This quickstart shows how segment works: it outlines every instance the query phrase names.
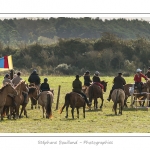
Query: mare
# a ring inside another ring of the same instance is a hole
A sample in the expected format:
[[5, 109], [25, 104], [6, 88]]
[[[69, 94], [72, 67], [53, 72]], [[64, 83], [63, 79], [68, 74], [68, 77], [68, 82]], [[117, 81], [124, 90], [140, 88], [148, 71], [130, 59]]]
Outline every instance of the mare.
[[[103, 100], [104, 102], [103, 96], [103, 92], [101, 87], [96, 84], [93, 84], [89, 86], [88, 89], [88, 94], [89, 100], [91, 103], [93, 98], [94, 100], [94, 109], [97, 109], [98, 107], [98, 100], [96, 99], [101, 98], [102, 102], [100, 106], [100, 109], [102, 109], [103, 105]], [[104, 87], [104, 92], [106, 92], [107, 88], [107, 83], [109, 82], [101, 81], [101, 83]]]
[[51, 119], [52, 117], [52, 106], [54, 95], [51, 91], [45, 91], [41, 92], [39, 97], [38, 100], [38, 104], [42, 106], [43, 113], [43, 118], [45, 118], [45, 115], [44, 114], [46, 114], [46, 118]]
[[65, 107], [66, 107], [66, 116], [64, 117], [68, 118], [68, 107], [70, 106], [72, 108], [71, 111], [72, 115], [72, 119], [74, 119], [74, 110], [76, 107], [77, 111], [77, 118], [79, 118], [79, 108], [82, 107], [83, 107], [83, 116], [85, 119], [85, 108], [86, 104], [84, 98], [79, 94], [75, 92], [69, 92], [71, 93], [67, 93], [65, 96], [65, 102], [63, 106], [60, 110], [60, 115]]
[[119, 102], [119, 114], [123, 115], [122, 114], [123, 106], [124, 106], [125, 94], [124, 90], [120, 89], [116, 89], [114, 90], [113, 91], [111, 96], [113, 103], [114, 101], [113, 110], [115, 111], [115, 115], [117, 115], [117, 105]]
[[12, 94], [17, 95], [17, 93], [15, 89], [10, 85], [12, 84], [7, 84], [1, 88], [0, 91], [0, 106], [1, 120], [3, 120], [3, 109], [6, 102], [7, 95], [11, 93]]

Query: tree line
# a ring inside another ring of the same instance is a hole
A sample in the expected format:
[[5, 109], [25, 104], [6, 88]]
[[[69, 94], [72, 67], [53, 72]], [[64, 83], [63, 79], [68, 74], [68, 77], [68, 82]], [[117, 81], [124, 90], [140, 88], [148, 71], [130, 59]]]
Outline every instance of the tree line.
[[131, 75], [135, 72], [137, 68], [141, 68], [143, 71], [143, 68], [147, 69], [150, 65], [149, 66], [150, 61], [149, 56], [150, 58], [150, 39], [140, 36], [135, 39], [124, 39], [119, 37], [114, 34], [108, 32], [104, 32], [101, 37], [96, 39], [84, 38], [59, 38], [57, 43], [49, 44], [42, 44], [37, 42], [30, 44], [22, 43], [18, 44], [18, 48], [15, 48], [8, 45], [4, 47], [1, 43], [1, 57], [5, 55], [12, 55], [13, 59], [14, 69], [17, 70], [21, 70], [25, 74], [35, 69], [42, 75], [47, 74], [63, 74], [67, 75], [80, 74], [84, 73], [87, 70], [91, 70], [89, 71], [94, 72], [97, 70], [101, 72], [101, 75], [112, 75], [117, 72], [120, 71], [127, 75]]

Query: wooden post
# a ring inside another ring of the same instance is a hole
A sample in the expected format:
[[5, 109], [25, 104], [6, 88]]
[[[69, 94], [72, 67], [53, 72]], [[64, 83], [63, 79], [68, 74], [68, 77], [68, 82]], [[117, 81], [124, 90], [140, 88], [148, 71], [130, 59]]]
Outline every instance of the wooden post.
[[149, 98], [149, 86], [147, 89], [147, 110], [149, 106], [149, 101], [150, 103]]
[[133, 108], [133, 94], [131, 94], [131, 108]]
[[56, 109], [57, 111], [58, 109], [59, 100], [60, 94], [60, 90], [61, 86], [59, 84], [58, 89], [58, 93], [57, 98]]

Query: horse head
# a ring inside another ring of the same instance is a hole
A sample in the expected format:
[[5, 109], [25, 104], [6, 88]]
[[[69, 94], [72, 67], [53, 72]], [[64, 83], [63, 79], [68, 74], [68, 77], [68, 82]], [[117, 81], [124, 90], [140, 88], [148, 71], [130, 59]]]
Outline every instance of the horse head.
[[105, 82], [104, 80], [102, 81], [101, 82], [101, 83], [104, 87], [104, 92], [106, 92], [107, 88], [107, 83], [109, 82]]
[[14, 88], [10, 83], [8, 83], [3, 87], [7, 88], [7, 92], [12, 94], [17, 95], [17, 92]]

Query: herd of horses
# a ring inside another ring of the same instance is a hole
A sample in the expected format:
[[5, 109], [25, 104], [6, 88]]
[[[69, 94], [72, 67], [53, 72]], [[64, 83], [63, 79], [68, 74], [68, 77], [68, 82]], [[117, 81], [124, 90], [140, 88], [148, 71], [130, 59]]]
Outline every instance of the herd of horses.
[[[35, 102], [42, 106], [43, 112], [43, 117], [50, 118], [52, 118], [52, 109], [53, 95], [53, 91], [48, 91], [42, 92], [39, 96], [39, 88], [34, 84], [29, 85], [24, 82], [26, 81], [20, 81], [17, 86], [13, 87], [12, 85], [8, 83], [0, 89], [0, 109], [1, 119], [2, 121], [5, 116], [9, 119], [11, 119], [12, 116], [15, 119], [21, 118], [23, 112], [26, 117], [28, 117], [26, 107], [30, 99], [34, 100]], [[27, 97], [26, 102], [22, 92], [23, 94], [23, 91], [27, 93]], [[19, 112], [20, 110], [20, 114]]]
[[[128, 90], [132, 87], [134, 87], [134, 92], [139, 92], [137, 88], [133, 86], [135, 85], [133, 84], [127, 84], [125, 85], [124, 86], [124, 90], [122, 89], [117, 89], [113, 90], [112, 95], [111, 93], [111, 98], [114, 104], [113, 105], [113, 110], [115, 113], [116, 116], [117, 114], [117, 106], [119, 103], [119, 115], [122, 115], [122, 111], [124, 107], [128, 107], [127, 104], [127, 100], [131, 95], [130, 91]], [[69, 105], [71, 108], [72, 117], [74, 120], [74, 110], [76, 107], [77, 111], [77, 118], [79, 118], [79, 108], [82, 107], [83, 109], [83, 116], [85, 119], [85, 108], [86, 104], [83, 98], [80, 94], [73, 92], [69, 92], [71, 93], [67, 93], [65, 97], [65, 102], [63, 106], [60, 110], [60, 114], [62, 113], [64, 108], [66, 107], [66, 116], [64, 117], [68, 118], [68, 111]], [[82, 90], [86, 95], [89, 99], [89, 102], [93, 102], [91, 101], [94, 100], [94, 109], [98, 109], [98, 98], [102, 99], [101, 100], [100, 110], [102, 109], [104, 100], [103, 95], [104, 94], [102, 89], [101, 88], [101, 87], [96, 84], [91, 84], [89, 87], [85, 86], [83, 86]], [[144, 106], [144, 104], [147, 97], [149, 100], [147, 93], [149, 93], [150, 87], [150, 80], [147, 80], [147, 82], [143, 84], [143, 86], [142, 93], [134, 94], [133, 95], [134, 99], [132, 105], [131, 103], [132, 107], [136, 100], [140, 101], [139, 102], [140, 106]], [[107, 88], [107, 83], [109, 83], [105, 81], [101, 81], [101, 83], [104, 87], [104, 92], [106, 92]], [[150, 104], [149, 102], [149, 106], [150, 108]], [[90, 106], [89, 109], [91, 109]], [[140, 102], [142, 101], [143, 103]]]
[[[20, 82], [16, 87], [12, 87], [12, 85], [8, 83], [0, 89], [0, 107], [1, 121], [6, 115], [9, 120], [12, 116], [15, 119], [21, 118], [23, 112], [26, 117], [28, 117], [26, 107], [29, 101], [30, 98], [31, 100], [31, 109], [33, 109], [33, 105], [36, 105], [37, 103], [42, 106], [43, 114], [43, 118], [52, 118], [52, 105], [54, 97], [54, 92], [53, 90], [49, 91], [45, 91], [40, 93], [39, 88], [39, 87], [34, 84], [30, 84], [30, 85], [26, 84], [25, 81], [20, 81]], [[74, 109], [78, 110], [77, 111], [77, 118], [79, 118], [79, 108], [83, 107], [83, 116], [85, 119], [85, 113], [86, 103], [83, 97], [78, 93], [74, 92], [70, 92], [65, 95], [65, 100], [64, 104], [60, 110], [60, 114], [62, 113], [64, 108], [66, 107], [66, 116], [64, 117], [68, 118], [68, 111], [69, 105], [71, 108], [72, 117], [74, 120]], [[82, 90], [90, 100], [88, 101], [92, 103], [92, 100], [94, 100], [94, 109], [98, 109], [98, 97], [99, 99], [100, 97], [101, 101], [100, 109], [102, 109], [104, 100], [103, 95], [105, 91], [106, 93], [107, 87], [107, 83], [109, 83], [105, 81], [101, 81], [101, 83], [104, 87], [104, 90], [101, 89], [101, 87], [94, 83], [89, 86], [84, 86], [83, 85]], [[127, 107], [127, 100], [131, 95], [129, 89], [134, 86], [132, 85], [134, 84], [127, 84], [124, 86], [124, 90], [120, 89], [115, 89], [112, 93], [111, 98], [114, 103], [113, 105], [113, 109], [115, 113], [116, 116], [117, 114], [117, 106], [119, 103], [119, 114], [122, 115], [122, 113], [123, 107]], [[143, 84], [143, 93], [141, 93], [134, 95], [134, 99], [133, 104], [135, 101], [137, 97], [140, 101], [142, 98], [143, 102], [139, 104], [144, 107], [144, 101], [147, 97], [147, 92], [149, 92], [150, 86], [150, 80], [147, 81], [147, 82]], [[24, 98], [24, 97], [22, 93], [23, 91], [27, 92], [27, 100], [25, 103]], [[91, 108], [91, 106], [89, 106], [89, 111]], [[149, 105], [150, 107], [150, 102]]]

